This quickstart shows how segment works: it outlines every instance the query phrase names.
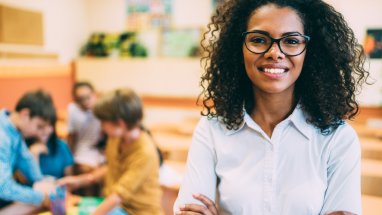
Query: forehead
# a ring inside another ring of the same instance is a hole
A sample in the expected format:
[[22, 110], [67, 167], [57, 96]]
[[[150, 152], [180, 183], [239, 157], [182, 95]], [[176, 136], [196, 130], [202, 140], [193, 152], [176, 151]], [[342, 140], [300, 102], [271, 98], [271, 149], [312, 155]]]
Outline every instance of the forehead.
[[299, 32], [304, 35], [303, 29], [303, 25], [299, 16], [292, 8], [286, 7], [280, 8], [274, 5], [266, 5], [261, 7], [254, 11], [248, 22], [247, 31], [258, 30], [267, 31], [271, 36], [275, 37], [279, 37], [282, 33], [289, 32]]
[[35, 123], [47, 125], [50, 125], [50, 120], [46, 120], [41, 117], [37, 116], [33, 117], [32, 116], [31, 121], [33, 121]]
[[85, 94], [90, 93], [93, 91], [89, 88], [91, 87], [85, 86], [80, 86], [82, 87], [78, 87], [75, 92], [77, 94]]
[[101, 124], [104, 126], [113, 126], [116, 124], [111, 121], [105, 120], [101, 120]]

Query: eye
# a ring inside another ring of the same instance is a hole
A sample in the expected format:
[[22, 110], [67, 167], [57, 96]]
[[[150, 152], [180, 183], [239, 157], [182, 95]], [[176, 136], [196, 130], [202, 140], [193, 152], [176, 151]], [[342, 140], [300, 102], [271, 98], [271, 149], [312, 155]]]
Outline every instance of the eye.
[[302, 42], [298, 39], [294, 38], [286, 38], [284, 41], [285, 44], [289, 44], [293, 45], [294, 44], [299, 44]]
[[266, 39], [259, 37], [253, 37], [255, 38], [251, 38], [250, 41], [254, 43], [265, 43], [266, 41]]

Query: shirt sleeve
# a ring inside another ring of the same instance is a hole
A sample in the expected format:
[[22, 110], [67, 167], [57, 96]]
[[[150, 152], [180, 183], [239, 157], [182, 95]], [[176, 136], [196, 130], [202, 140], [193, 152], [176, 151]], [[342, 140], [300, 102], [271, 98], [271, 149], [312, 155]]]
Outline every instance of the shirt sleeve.
[[42, 180], [43, 176], [42, 175], [41, 170], [35, 159], [30, 152], [27, 147], [25, 142], [23, 140], [20, 145], [20, 149], [18, 158], [16, 162], [16, 168], [19, 169], [30, 183], [34, 183], [34, 182]]
[[140, 188], [143, 181], [149, 176], [150, 172], [154, 171], [158, 171], [158, 164], [154, 159], [158, 159], [146, 154], [140, 154], [139, 156], [135, 156], [132, 163], [130, 163], [128, 169], [113, 187], [113, 191], [117, 193], [123, 200], [127, 200], [133, 198], [133, 194], [136, 190]]
[[187, 204], [195, 204], [204, 205], [200, 201], [193, 198], [192, 193], [197, 192], [206, 196], [210, 199], [215, 202], [216, 189], [217, 185], [217, 177], [215, 172], [216, 158], [215, 150], [209, 123], [206, 117], [203, 117], [197, 126], [194, 132], [192, 141], [188, 155], [187, 163], [183, 181], [176, 201], [174, 205], [174, 212], [178, 211], [180, 205]]
[[[13, 152], [3, 147], [0, 147], [0, 199], [7, 201], [17, 201], [29, 204], [40, 205], [44, 198], [44, 196], [42, 192], [33, 189], [27, 186], [23, 186], [19, 184], [12, 180], [12, 173], [13, 169], [7, 158], [9, 153], [13, 153]], [[18, 159], [18, 162], [25, 162], [25, 160]], [[36, 165], [38, 164], [33, 160]], [[26, 168], [29, 165], [25, 165]], [[33, 178], [36, 176], [30, 176]], [[37, 177], [39, 175], [37, 172]], [[40, 171], [38, 168], [38, 172]]]
[[325, 194], [324, 203], [320, 215], [325, 215], [337, 211], [346, 211], [354, 213], [358, 215], [362, 215], [361, 200], [360, 169], [361, 155], [360, 143], [356, 133], [350, 125], [346, 124], [337, 129], [336, 134], [332, 141], [332, 146], [329, 155], [327, 166], [327, 189]]

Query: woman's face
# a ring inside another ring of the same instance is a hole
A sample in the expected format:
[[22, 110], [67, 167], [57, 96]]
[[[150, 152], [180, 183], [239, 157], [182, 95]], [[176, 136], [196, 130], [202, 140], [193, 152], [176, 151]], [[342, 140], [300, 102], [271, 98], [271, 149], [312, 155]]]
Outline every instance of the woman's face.
[[[288, 91], [294, 92], [294, 84], [300, 74], [302, 69], [306, 51], [297, 56], [287, 56], [282, 53], [275, 42], [267, 52], [262, 54], [256, 54], [249, 51], [243, 42], [243, 49], [244, 61], [247, 74], [251, 81], [252, 81], [254, 90], [257, 90], [272, 94], [280, 93]], [[283, 8], [279, 8], [273, 5], [267, 5], [257, 9], [249, 20], [248, 24], [247, 31], [259, 30], [268, 33], [271, 38], [278, 39], [290, 32], [299, 32], [300, 34], [304, 34], [303, 25], [297, 13], [288, 7]], [[275, 69], [281, 69], [282, 73], [275, 73], [265, 72], [272, 68]]]

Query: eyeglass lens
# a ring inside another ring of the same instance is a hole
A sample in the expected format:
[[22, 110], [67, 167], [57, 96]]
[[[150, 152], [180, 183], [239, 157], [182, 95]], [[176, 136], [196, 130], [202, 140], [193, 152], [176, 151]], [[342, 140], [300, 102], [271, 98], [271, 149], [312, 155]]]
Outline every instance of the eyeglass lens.
[[[281, 39], [280, 44], [281, 49], [284, 54], [291, 55], [297, 55], [299, 54], [305, 49], [307, 41], [305, 37], [297, 35], [292, 35]], [[258, 53], [262, 53], [266, 51], [272, 44], [271, 45], [272, 41], [271, 38], [265, 35], [257, 33], [248, 33], [246, 36], [245, 41], [248, 49], [253, 52]]]

